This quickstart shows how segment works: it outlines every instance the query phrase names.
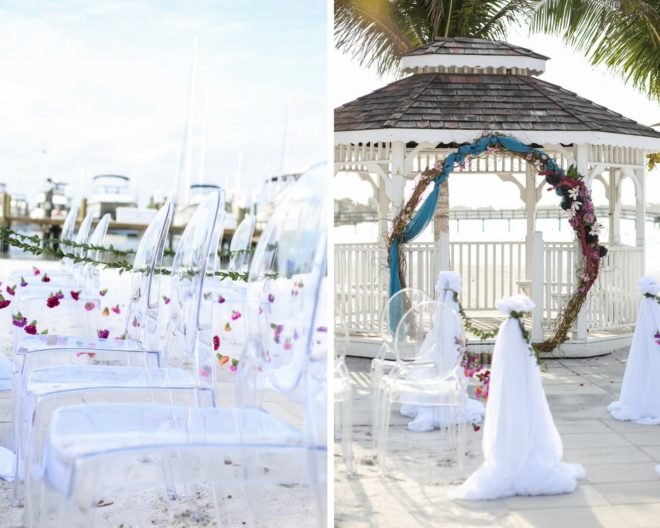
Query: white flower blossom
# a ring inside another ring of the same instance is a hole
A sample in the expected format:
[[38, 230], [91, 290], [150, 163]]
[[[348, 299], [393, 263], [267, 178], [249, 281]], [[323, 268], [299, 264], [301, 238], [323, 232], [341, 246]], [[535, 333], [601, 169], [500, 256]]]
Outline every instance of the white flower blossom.
[[520, 313], [530, 312], [535, 307], [535, 303], [527, 296], [523, 294], [518, 294], [513, 296], [500, 299], [496, 302], [496, 306], [499, 311], [506, 315], [510, 315], [513, 311]]
[[571, 205], [571, 216], [575, 216], [576, 215], [578, 210], [579, 210], [582, 203], [578, 201], [574, 201]]
[[568, 191], [569, 197], [573, 200], [577, 200], [579, 194], [579, 190], [577, 187], [573, 187]]
[[461, 276], [458, 272], [452, 271], [440, 271], [438, 279], [435, 289], [437, 294], [441, 294], [445, 290], [451, 290], [457, 293], [461, 293], [462, 289], [462, 281]]
[[638, 281], [638, 285], [641, 293], [644, 294], [658, 295], [660, 292], [660, 284], [656, 278], [652, 276], [643, 276]]
[[594, 235], [599, 235], [603, 227], [603, 225], [599, 223], [596, 223], [591, 226], [591, 233]]

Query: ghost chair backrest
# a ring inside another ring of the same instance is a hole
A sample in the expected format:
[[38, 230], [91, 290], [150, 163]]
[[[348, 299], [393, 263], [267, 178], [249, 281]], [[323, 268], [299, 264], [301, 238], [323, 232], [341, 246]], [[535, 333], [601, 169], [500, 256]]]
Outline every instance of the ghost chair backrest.
[[249, 250], [251, 245], [254, 232], [256, 219], [254, 215], [247, 214], [236, 229], [230, 243], [230, 258], [227, 268], [229, 271], [242, 272], [247, 272], [249, 268], [250, 258]]
[[462, 360], [465, 352], [465, 338], [461, 321], [457, 313], [443, 303], [434, 301], [423, 302], [407, 311], [400, 320], [395, 333], [394, 344], [395, 356], [398, 363], [423, 362], [434, 376], [445, 377], [455, 370]]
[[133, 261], [131, 283], [131, 294], [126, 317], [125, 335], [128, 339], [137, 340], [145, 349], [157, 349], [159, 345], [158, 324], [159, 292], [159, 282], [154, 276], [156, 269], [161, 267], [164, 252], [174, 212], [174, 208], [171, 202], [167, 202], [156, 214], [145, 231], [139, 244]]
[[260, 237], [251, 263], [248, 280], [248, 319], [247, 323], [248, 345], [243, 358], [247, 361], [256, 361], [257, 369], [248, 368], [239, 376], [238, 399], [245, 401], [245, 390], [249, 390], [252, 382], [244, 377], [263, 372], [272, 387], [283, 393], [290, 393], [298, 387], [305, 371], [316, 335], [327, 331], [327, 325], [314, 326], [322, 279], [325, 273], [328, 201], [323, 191], [326, 177], [325, 165], [317, 165], [309, 170], [291, 187], [278, 205]]
[[191, 369], [197, 374], [201, 373], [200, 364], [210, 367], [212, 361], [210, 347], [206, 347], [202, 350], [197, 347], [200, 328], [200, 311], [205, 277], [213, 252], [217, 250], [217, 242], [213, 239], [223, 230], [222, 221], [224, 217], [220, 212], [224, 209], [225, 195], [223, 189], [214, 189], [199, 205], [179, 240], [171, 271], [171, 290], [170, 313], [164, 350], [164, 360], [166, 364]]
[[404, 313], [411, 308], [416, 306], [423, 302], [431, 301], [432, 297], [422, 290], [414, 288], [404, 288], [393, 295], [388, 299], [381, 314], [381, 335], [383, 342], [391, 347], [394, 337], [394, 332]]

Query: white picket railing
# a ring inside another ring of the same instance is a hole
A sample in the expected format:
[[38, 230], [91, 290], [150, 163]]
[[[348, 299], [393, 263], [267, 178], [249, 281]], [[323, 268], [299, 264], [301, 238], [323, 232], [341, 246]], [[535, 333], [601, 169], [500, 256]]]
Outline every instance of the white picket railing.
[[[467, 311], [494, 311], [497, 298], [518, 293], [525, 288], [527, 274], [525, 259], [526, 244], [522, 242], [449, 242], [449, 268], [459, 272], [463, 279], [462, 304]], [[343, 311], [351, 334], [374, 335], [379, 334], [381, 312], [387, 297], [388, 272], [386, 254], [376, 243], [362, 244], [339, 244], [335, 246], [335, 301]], [[635, 322], [638, 303], [637, 279], [643, 272], [643, 251], [639, 248], [621, 246], [611, 248], [602, 263], [601, 272], [589, 295], [587, 303], [587, 325], [590, 330], [623, 327]], [[542, 317], [544, 331], [550, 330], [560, 311], [576, 287], [577, 248], [574, 243], [544, 242], [542, 261], [543, 306]], [[434, 297], [434, 287], [440, 265], [440, 249], [438, 243], [413, 243], [405, 246], [407, 286], [421, 289]]]

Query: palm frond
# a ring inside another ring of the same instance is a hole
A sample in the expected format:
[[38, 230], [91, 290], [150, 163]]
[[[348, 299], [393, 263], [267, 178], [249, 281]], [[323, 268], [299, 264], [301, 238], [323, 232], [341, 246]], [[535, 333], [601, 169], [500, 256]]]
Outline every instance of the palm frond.
[[660, 0], [544, 0], [539, 5], [532, 18], [530, 28], [532, 32], [540, 31], [552, 34], [561, 35], [566, 43], [586, 55], [593, 65], [604, 65], [637, 88], [647, 93], [651, 98], [660, 99]]

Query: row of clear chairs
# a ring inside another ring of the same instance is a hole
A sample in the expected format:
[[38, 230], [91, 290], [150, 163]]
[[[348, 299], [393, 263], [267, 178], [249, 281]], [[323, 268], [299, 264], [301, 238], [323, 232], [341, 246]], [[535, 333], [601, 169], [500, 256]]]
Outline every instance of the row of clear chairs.
[[[15, 401], [23, 402], [15, 411], [15, 437], [26, 488], [26, 525], [31, 526], [92, 526], [98, 494], [161, 481], [171, 496], [185, 496], [195, 517], [196, 487], [201, 481], [210, 484], [215, 498], [220, 484], [234, 481], [249, 482], [247, 494], [252, 521], [270, 526], [263, 503], [264, 485], [279, 482], [263, 475], [266, 461], [270, 476], [297, 468], [306, 473], [317, 505], [315, 520], [319, 525], [324, 518], [325, 422], [325, 321], [320, 321], [319, 296], [325, 277], [325, 199], [314, 194], [324, 176], [320, 166], [303, 176], [273, 216], [259, 240], [250, 269], [246, 295], [246, 332], [237, 375], [234, 406], [217, 408], [215, 343], [210, 336], [213, 307], [220, 304], [213, 296], [205, 297], [207, 274], [214, 267], [224, 208], [222, 192], [215, 193], [200, 205], [182, 237], [172, 267], [170, 307], [165, 341], [160, 347], [157, 310], [159, 296], [151, 272], [161, 257], [171, 211], [163, 208], [145, 234], [136, 258], [130, 308], [126, 318], [127, 340], [123, 342], [39, 336], [17, 346]], [[301, 410], [302, 424], [285, 422], [266, 410], [270, 393], [292, 400]]]

